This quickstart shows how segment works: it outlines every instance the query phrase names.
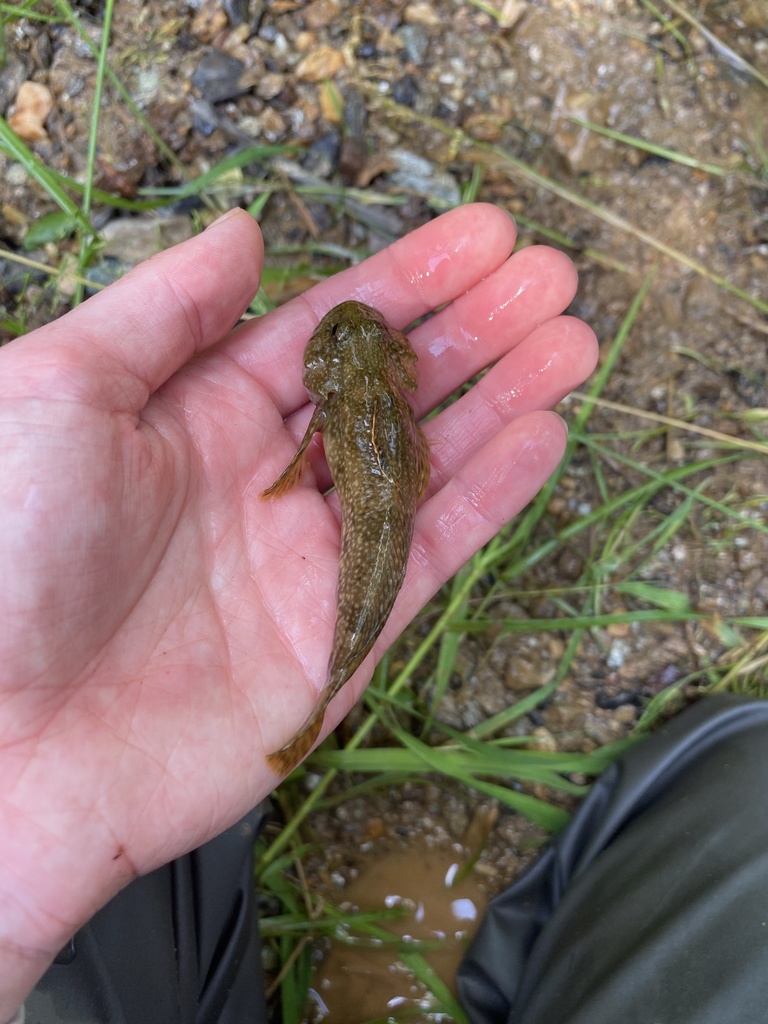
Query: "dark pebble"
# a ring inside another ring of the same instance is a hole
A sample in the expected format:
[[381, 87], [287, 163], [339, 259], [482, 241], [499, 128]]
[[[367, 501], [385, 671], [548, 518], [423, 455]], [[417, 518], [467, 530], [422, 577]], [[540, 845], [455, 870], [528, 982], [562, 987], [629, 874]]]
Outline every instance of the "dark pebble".
[[354, 183], [365, 166], [368, 155], [367, 145], [363, 137], [356, 135], [347, 135], [342, 142], [338, 162], [338, 169], [344, 179], [349, 183]]
[[595, 693], [595, 702], [598, 707], [605, 710], [613, 710], [619, 707], [627, 705], [634, 705], [639, 706], [641, 702], [640, 697], [637, 693], [622, 691], [610, 694], [600, 690]]
[[358, 59], [365, 60], [373, 59], [378, 56], [378, 51], [374, 44], [370, 43], [364, 43], [358, 47], [355, 53]]
[[394, 83], [392, 90], [392, 97], [394, 101], [401, 105], [411, 108], [414, 106], [420, 92], [419, 86], [415, 77], [411, 74], [407, 73]]
[[322, 179], [330, 178], [337, 166], [340, 148], [340, 138], [338, 133], [334, 131], [326, 134], [310, 146], [302, 162], [303, 167], [316, 176]]
[[193, 125], [196, 131], [205, 137], [209, 137], [218, 125], [218, 119], [211, 103], [205, 100], [196, 98], [190, 99], [190, 110], [193, 116]]
[[243, 88], [240, 83], [245, 67], [241, 61], [215, 49], [209, 49], [199, 62], [192, 75], [192, 84], [199, 92], [203, 100], [214, 103], [233, 98], [246, 91], [248, 87]]

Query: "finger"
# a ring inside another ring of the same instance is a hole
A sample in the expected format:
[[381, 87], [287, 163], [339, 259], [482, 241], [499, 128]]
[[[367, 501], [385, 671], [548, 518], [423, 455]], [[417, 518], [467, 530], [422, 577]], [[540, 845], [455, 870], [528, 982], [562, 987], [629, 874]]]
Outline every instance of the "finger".
[[429, 491], [433, 493], [464, 467], [467, 462], [502, 429], [523, 415], [540, 410], [549, 410], [591, 374], [596, 364], [599, 353], [597, 340], [592, 329], [576, 318], [561, 316], [548, 321], [532, 332], [510, 353], [505, 356], [464, 395], [426, 424], [424, 428], [430, 443], [431, 478]]
[[577, 277], [573, 264], [563, 253], [545, 246], [533, 246], [515, 253], [501, 267], [412, 332], [410, 338], [419, 358], [418, 366], [419, 386], [414, 401], [418, 416], [423, 416], [452, 393], [456, 388], [505, 354], [513, 350], [539, 326], [559, 315], [570, 303], [576, 293]]
[[451, 210], [360, 264], [333, 277], [257, 321], [252, 321], [235, 331], [226, 348], [227, 355], [267, 386], [284, 417], [306, 403], [306, 393], [300, 381], [303, 350], [320, 318], [337, 303], [347, 299], [357, 299], [382, 310], [394, 327], [405, 327], [424, 314], [462, 294], [503, 264], [512, 250], [515, 239], [514, 223], [504, 211], [484, 203]]
[[406, 607], [401, 613], [406, 621], [477, 551], [497, 534], [501, 528], [523, 509], [549, 478], [561, 460], [567, 440], [567, 427], [558, 415], [547, 412], [536, 412], [514, 420], [467, 460], [419, 510], [412, 550], [414, 581], [407, 594]]
[[135, 412], [143, 408], [148, 396], [198, 352], [222, 338], [238, 320], [257, 290], [263, 258], [261, 235], [254, 220], [242, 210], [231, 211], [198, 236], [161, 253], [139, 265], [119, 281], [58, 320], [14, 344], [20, 357], [36, 359], [47, 367], [55, 365], [57, 372], [44, 378], [59, 397], [83, 398], [114, 410]]

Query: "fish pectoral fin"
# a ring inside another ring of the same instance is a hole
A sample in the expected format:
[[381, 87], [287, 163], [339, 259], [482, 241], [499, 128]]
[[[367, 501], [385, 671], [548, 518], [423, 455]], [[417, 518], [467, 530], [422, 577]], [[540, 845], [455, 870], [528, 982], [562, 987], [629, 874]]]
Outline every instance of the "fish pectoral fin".
[[307, 448], [315, 433], [323, 430], [328, 416], [323, 405], [318, 405], [313, 414], [298, 450], [287, 467], [280, 475], [275, 482], [259, 496], [263, 499], [269, 499], [278, 497], [289, 491], [300, 481], [303, 469], [304, 456]]
[[304, 449], [302, 448], [294, 457], [291, 461], [288, 466], [272, 485], [260, 494], [261, 499], [270, 499], [279, 497], [290, 490], [300, 481], [303, 470], [303, 463]]
[[268, 765], [274, 772], [282, 777], [289, 775], [299, 764], [310, 751], [318, 737], [323, 723], [325, 706], [324, 705], [316, 711], [299, 731], [293, 736], [289, 742], [278, 750], [268, 755], [266, 759]]

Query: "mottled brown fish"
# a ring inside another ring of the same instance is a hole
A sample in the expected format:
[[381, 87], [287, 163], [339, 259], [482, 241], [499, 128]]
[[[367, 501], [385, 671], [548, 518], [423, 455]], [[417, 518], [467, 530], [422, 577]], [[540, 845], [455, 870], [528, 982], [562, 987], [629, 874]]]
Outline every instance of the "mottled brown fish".
[[391, 327], [380, 312], [356, 300], [340, 303], [323, 317], [306, 346], [302, 379], [316, 408], [298, 450], [288, 467], [261, 497], [277, 497], [299, 482], [305, 450], [316, 432], [323, 431], [325, 455], [340, 500], [342, 521], [337, 618], [326, 680], [315, 709], [287, 744], [267, 757], [268, 765], [281, 776], [287, 774], [306, 756], [319, 734], [327, 705], [365, 659], [385, 624], [404, 579], [413, 532], [416, 506], [429, 481], [429, 448], [405, 393], [417, 388], [416, 356], [405, 334]]

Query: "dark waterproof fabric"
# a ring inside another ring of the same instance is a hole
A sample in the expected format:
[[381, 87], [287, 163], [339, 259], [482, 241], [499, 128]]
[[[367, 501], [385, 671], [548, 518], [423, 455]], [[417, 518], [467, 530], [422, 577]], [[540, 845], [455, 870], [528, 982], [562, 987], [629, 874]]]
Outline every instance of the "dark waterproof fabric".
[[492, 903], [457, 975], [460, 995], [473, 1024], [764, 1024], [768, 1021], [768, 703], [713, 696], [692, 707], [619, 759], [597, 782], [567, 828], [518, 881]]
[[253, 842], [268, 818], [269, 804], [266, 800], [231, 828], [197, 850], [131, 883], [92, 919], [61, 954], [26, 1001], [26, 1024], [261, 1024], [266, 1018], [260, 944], [253, 878]]

